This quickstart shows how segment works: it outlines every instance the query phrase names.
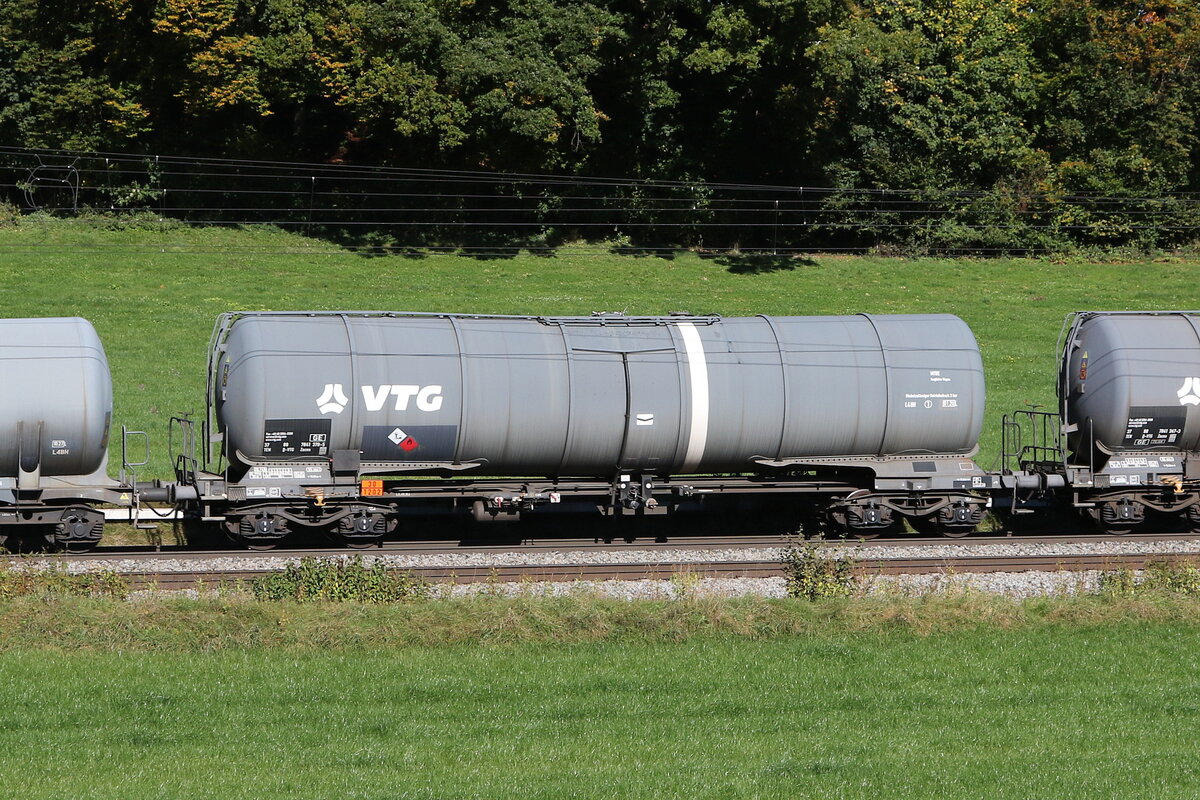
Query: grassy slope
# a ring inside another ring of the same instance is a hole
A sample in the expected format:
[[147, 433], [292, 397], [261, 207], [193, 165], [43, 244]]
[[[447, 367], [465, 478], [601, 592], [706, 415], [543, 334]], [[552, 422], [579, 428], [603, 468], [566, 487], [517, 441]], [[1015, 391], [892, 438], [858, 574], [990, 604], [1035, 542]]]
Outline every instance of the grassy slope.
[[973, 327], [982, 349], [988, 376], [988, 414], [983, 443], [985, 463], [999, 450], [999, 415], [1029, 403], [1052, 404], [1056, 341], [1065, 313], [1082, 308], [1135, 309], [1200, 307], [1195, 264], [1173, 262], [1094, 264], [1020, 260], [970, 261], [827, 257], [766, 263], [681, 255], [674, 258], [613, 256], [566, 248], [553, 257], [526, 256], [486, 260], [451, 255], [364, 257], [288, 234], [268, 231], [185, 230], [104, 231], [61, 223], [27, 223], [20, 229], [0, 229], [0, 316], [83, 315], [94, 322], [107, 346], [116, 386], [116, 420], [155, 434], [153, 474], [166, 477], [165, 425], [172, 412], [202, 410], [206, 345], [216, 315], [230, 309], [372, 309], [565, 315], [617, 309], [636, 314], [661, 314], [678, 310], [727, 315], [955, 312]]
[[[565, 645], [526, 643], [494, 648], [392, 644], [384, 650], [325, 649], [319, 624], [307, 648], [202, 654], [221, 637], [223, 613], [153, 616], [188, 645], [154, 653], [152, 625], [83, 606], [66, 608], [85, 633], [62, 653], [10, 650], [0, 656], [0, 795], [25, 797], [232, 796], [456, 797], [671, 796], [866, 797], [1193, 796], [1197, 627], [1179, 623], [1005, 629], [967, 627], [938, 635], [831, 633], [752, 640], [700, 635], [677, 644], [655, 637]], [[117, 388], [117, 418], [160, 435], [170, 412], [201, 408], [205, 346], [214, 316], [225, 309], [370, 308], [570, 315], [604, 309], [778, 314], [956, 312], [975, 328], [990, 373], [987, 448], [995, 449], [999, 413], [1017, 405], [1051, 400], [1055, 340], [1063, 314], [1077, 308], [1200, 307], [1192, 264], [1059, 265], [1032, 261], [961, 262], [818, 258], [759, 274], [744, 274], [717, 260], [600, 257], [565, 250], [556, 257], [482, 261], [450, 256], [363, 258], [279, 234], [217, 231], [105, 232], [37, 226], [0, 231], [0, 315], [80, 314], [94, 320], [107, 345]], [[0, 605], [16, 621], [45, 622], [54, 605]], [[286, 606], [242, 632], [289, 630]], [[96, 648], [106, 638], [133, 637], [141, 646]]]
[[200, 657], [176, 654], [9, 654], [0, 661], [0, 747], [5, 752], [3, 785], [19, 797], [234, 797], [252, 790], [255, 797], [535, 797], [975, 797], [980, 798], [1195, 797], [1194, 731], [1199, 720], [1195, 659], [1200, 633], [1193, 625], [1124, 625], [1115, 627], [980, 631], [919, 637], [909, 634], [807, 637], [757, 642], [719, 637], [664, 643], [415, 648], [380, 653], [225, 653]]

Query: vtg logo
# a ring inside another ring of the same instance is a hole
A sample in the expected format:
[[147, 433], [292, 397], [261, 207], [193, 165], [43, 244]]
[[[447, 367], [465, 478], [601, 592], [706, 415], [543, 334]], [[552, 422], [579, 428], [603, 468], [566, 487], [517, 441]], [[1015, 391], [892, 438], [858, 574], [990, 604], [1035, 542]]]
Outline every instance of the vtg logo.
[[443, 401], [441, 385], [420, 386], [416, 385], [381, 385], [376, 387], [366, 386], [361, 387], [367, 411], [379, 411], [383, 409], [390, 395], [395, 397], [394, 409], [398, 411], [407, 410], [409, 402], [415, 397], [416, 409], [425, 412], [435, 412], [441, 408]]
[[1183, 385], [1179, 390], [1177, 394], [1181, 405], [1200, 405], [1200, 377], [1189, 377], [1184, 379]]
[[341, 384], [326, 384], [323, 393], [315, 400], [320, 412], [324, 415], [328, 413], [341, 413], [349, 402], [349, 398], [345, 394]]
[[[364, 404], [367, 411], [382, 411], [389, 399], [395, 397], [394, 407], [395, 411], [407, 411], [410, 401], [415, 401], [416, 408], [423, 412], [436, 412], [443, 406], [442, 385], [389, 385], [367, 386], [360, 386], [362, 392]], [[350, 400], [344, 393], [342, 384], [326, 384], [324, 390], [315, 402], [321, 414], [342, 413]]]

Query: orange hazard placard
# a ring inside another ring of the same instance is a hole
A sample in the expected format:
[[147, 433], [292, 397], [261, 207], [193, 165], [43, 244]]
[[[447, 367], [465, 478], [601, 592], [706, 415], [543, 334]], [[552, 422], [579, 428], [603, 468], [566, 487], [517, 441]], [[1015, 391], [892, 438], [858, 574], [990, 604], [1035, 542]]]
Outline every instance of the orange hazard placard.
[[382, 496], [384, 493], [383, 484], [383, 480], [379, 479], [368, 479], [361, 482], [361, 494], [364, 496]]

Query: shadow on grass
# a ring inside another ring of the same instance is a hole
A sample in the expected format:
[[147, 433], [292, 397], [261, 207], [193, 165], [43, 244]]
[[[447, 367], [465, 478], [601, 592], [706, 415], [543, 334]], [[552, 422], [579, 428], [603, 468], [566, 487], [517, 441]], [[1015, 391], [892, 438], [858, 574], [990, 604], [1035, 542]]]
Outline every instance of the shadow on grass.
[[452, 238], [438, 238], [436, 231], [425, 232], [401, 242], [396, 237], [377, 231], [361, 231], [342, 228], [315, 228], [302, 234], [308, 238], [334, 244], [365, 258], [396, 257], [419, 260], [441, 252], [480, 261], [510, 260], [525, 255], [554, 259], [564, 247], [582, 245], [586, 249], [634, 258], [655, 258], [671, 261], [686, 253], [693, 253], [706, 260], [713, 260], [733, 274], [759, 274], [793, 270], [800, 267], [817, 265], [813, 259], [789, 254], [745, 253], [697, 250], [682, 245], [643, 243], [615, 243], [581, 237], [574, 231], [541, 231], [534, 237], [503, 231], [453, 232]]
[[715, 262], [725, 267], [731, 274], [762, 274], [783, 271], [790, 271], [800, 267], [807, 267], [816, 266], [817, 262], [810, 258], [790, 255], [755, 254], [746, 254], [742, 255], [722, 255], [714, 258]]
[[437, 238], [433, 236], [422, 236], [402, 242], [391, 236], [375, 231], [360, 231], [333, 228], [308, 230], [303, 234], [310, 238], [334, 244], [364, 258], [397, 257], [413, 259], [423, 259], [439, 253], [451, 254], [480, 261], [510, 260], [525, 254], [540, 257], [554, 258], [566, 240], [546, 236], [528, 237], [498, 232], [481, 232], [464, 239], [457, 236], [450, 238]]
[[358, 245], [344, 244], [343, 247], [354, 254], [364, 258], [399, 257], [415, 260], [421, 260], [426, 258], [430, 255], [429, 251], [411, 247], [380, 245]]
[[608, 251], [614, 255], [627, 256], [638, 258], [652, 257], [667, 260], [674, 260], [682, 249], [668, 248], [659, 248], [647, 246], [625, 245], [613, 245]]

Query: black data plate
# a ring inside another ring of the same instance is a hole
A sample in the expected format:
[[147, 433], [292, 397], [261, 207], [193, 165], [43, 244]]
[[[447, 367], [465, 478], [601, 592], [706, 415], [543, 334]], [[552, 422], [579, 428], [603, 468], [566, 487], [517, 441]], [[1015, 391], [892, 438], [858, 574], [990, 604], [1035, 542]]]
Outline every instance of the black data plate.
[[267, 419], [265, 423], [265, 428], [262, 455], [289, 458], [305, 456], [327, 456], [329, 452], [329, 443], [331, 427], [331, 419]]
[[1186, 411], [1185, 407], [1159, 406], [1136, 406], [1131, 408], [1123, 442], [1124, 448], [1137, 449], [1151, 449], [1176, 446], [1182, 433], [1186, 420]]

